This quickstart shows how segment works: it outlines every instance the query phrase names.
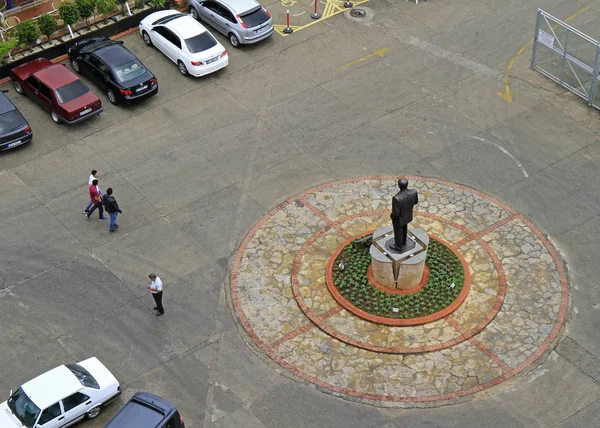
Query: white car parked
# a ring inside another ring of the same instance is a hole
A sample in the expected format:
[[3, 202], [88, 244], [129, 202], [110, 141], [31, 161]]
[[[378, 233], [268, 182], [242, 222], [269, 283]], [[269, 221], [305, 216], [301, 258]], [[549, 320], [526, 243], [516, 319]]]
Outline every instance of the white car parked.
[[101, 408], [121, 394], [121, 389], [117, 380], [97, 358], [93, 357], [76, 364], [61, 365], [47, 372], [24, 384], [14, 392], [10, 391], [10, 398], [0, 405], [0, 428], [51, 428], [71, 426], [84, 418], [91, 419], [97, 417], [100, 412]]
[[228, 65], [228, 56], [227, 51], [213, 36], [205, 27], [189, 15], [172, 10], [165, 10], [150, 14], [139, 23], [139, 30], [146, 44], [150, 46], [154, 45], [178, 66], [180, 71], [183, 75], [202, 76], [216, 71]]

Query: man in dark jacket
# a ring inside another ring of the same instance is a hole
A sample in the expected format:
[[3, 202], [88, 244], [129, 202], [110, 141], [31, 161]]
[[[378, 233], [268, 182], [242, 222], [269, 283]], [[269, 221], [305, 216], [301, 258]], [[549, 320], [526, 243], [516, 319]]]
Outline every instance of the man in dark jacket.
[[119, 207], [116, 199], [112, 196], [113, 192], [112, 188], [108, 188], [102, 198], [102, 202], [106, 211], [109, 215], [110, 219], [109, 226], [109, 232], [114, 232], [114, 229], [119, 227], [117, 226], [116, 221], [118, 213], [122, 213], [122, 211]]

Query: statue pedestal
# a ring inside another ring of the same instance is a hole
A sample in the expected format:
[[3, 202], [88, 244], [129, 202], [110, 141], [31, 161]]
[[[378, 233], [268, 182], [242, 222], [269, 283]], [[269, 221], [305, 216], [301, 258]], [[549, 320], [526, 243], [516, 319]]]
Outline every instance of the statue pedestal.
[[370, 248], [370, 253], [372, 260], [373, 276], [378, 283], [388, 288], [407, 290], [416, 287], [421, 281], [425, 265], [429, 240], [427, 233], [420, 229], [408, 229], [408, 233], [407, 244], [401, 253], [391, 248], [389, 244], [394, 242], [393, 228], [389, 226], [378, 228], [373, 235], [373, 243]]

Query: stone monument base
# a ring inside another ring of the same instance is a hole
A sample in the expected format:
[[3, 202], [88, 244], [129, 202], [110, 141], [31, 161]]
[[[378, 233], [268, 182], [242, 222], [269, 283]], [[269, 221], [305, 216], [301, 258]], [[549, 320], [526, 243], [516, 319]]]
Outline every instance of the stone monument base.
[[370, 248], [370, 254], [372, 259], [373, 277], [381, 285], [394, 289], [412, 289], [420, 284], [423, 274], [429, 240], [427, 233], [420, 229], [408, 229], [407, 245], [399, 253], [389, 245], [394, 241], [393, 227], [385, 226], [376, 230], [373, 235], [373, 243]]

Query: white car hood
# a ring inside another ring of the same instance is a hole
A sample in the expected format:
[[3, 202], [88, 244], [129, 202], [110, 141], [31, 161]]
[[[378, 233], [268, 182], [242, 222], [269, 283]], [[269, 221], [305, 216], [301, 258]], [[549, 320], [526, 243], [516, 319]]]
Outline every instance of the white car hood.
[[0, 406], [0, 427], [5, 428], [21, 428], [23, 427], [19, 420], [13, 415], [11, 411], [8, 407], [6, 400]]
[[117, 385], [119, 384], [117, 380], [107, 368], [106, 368], [97, 358], [93, 357], [78, 363], [80, 365], [86, 369], [95, 378], [99, 385], [101, 389], [102, 389], [111, 385]]

